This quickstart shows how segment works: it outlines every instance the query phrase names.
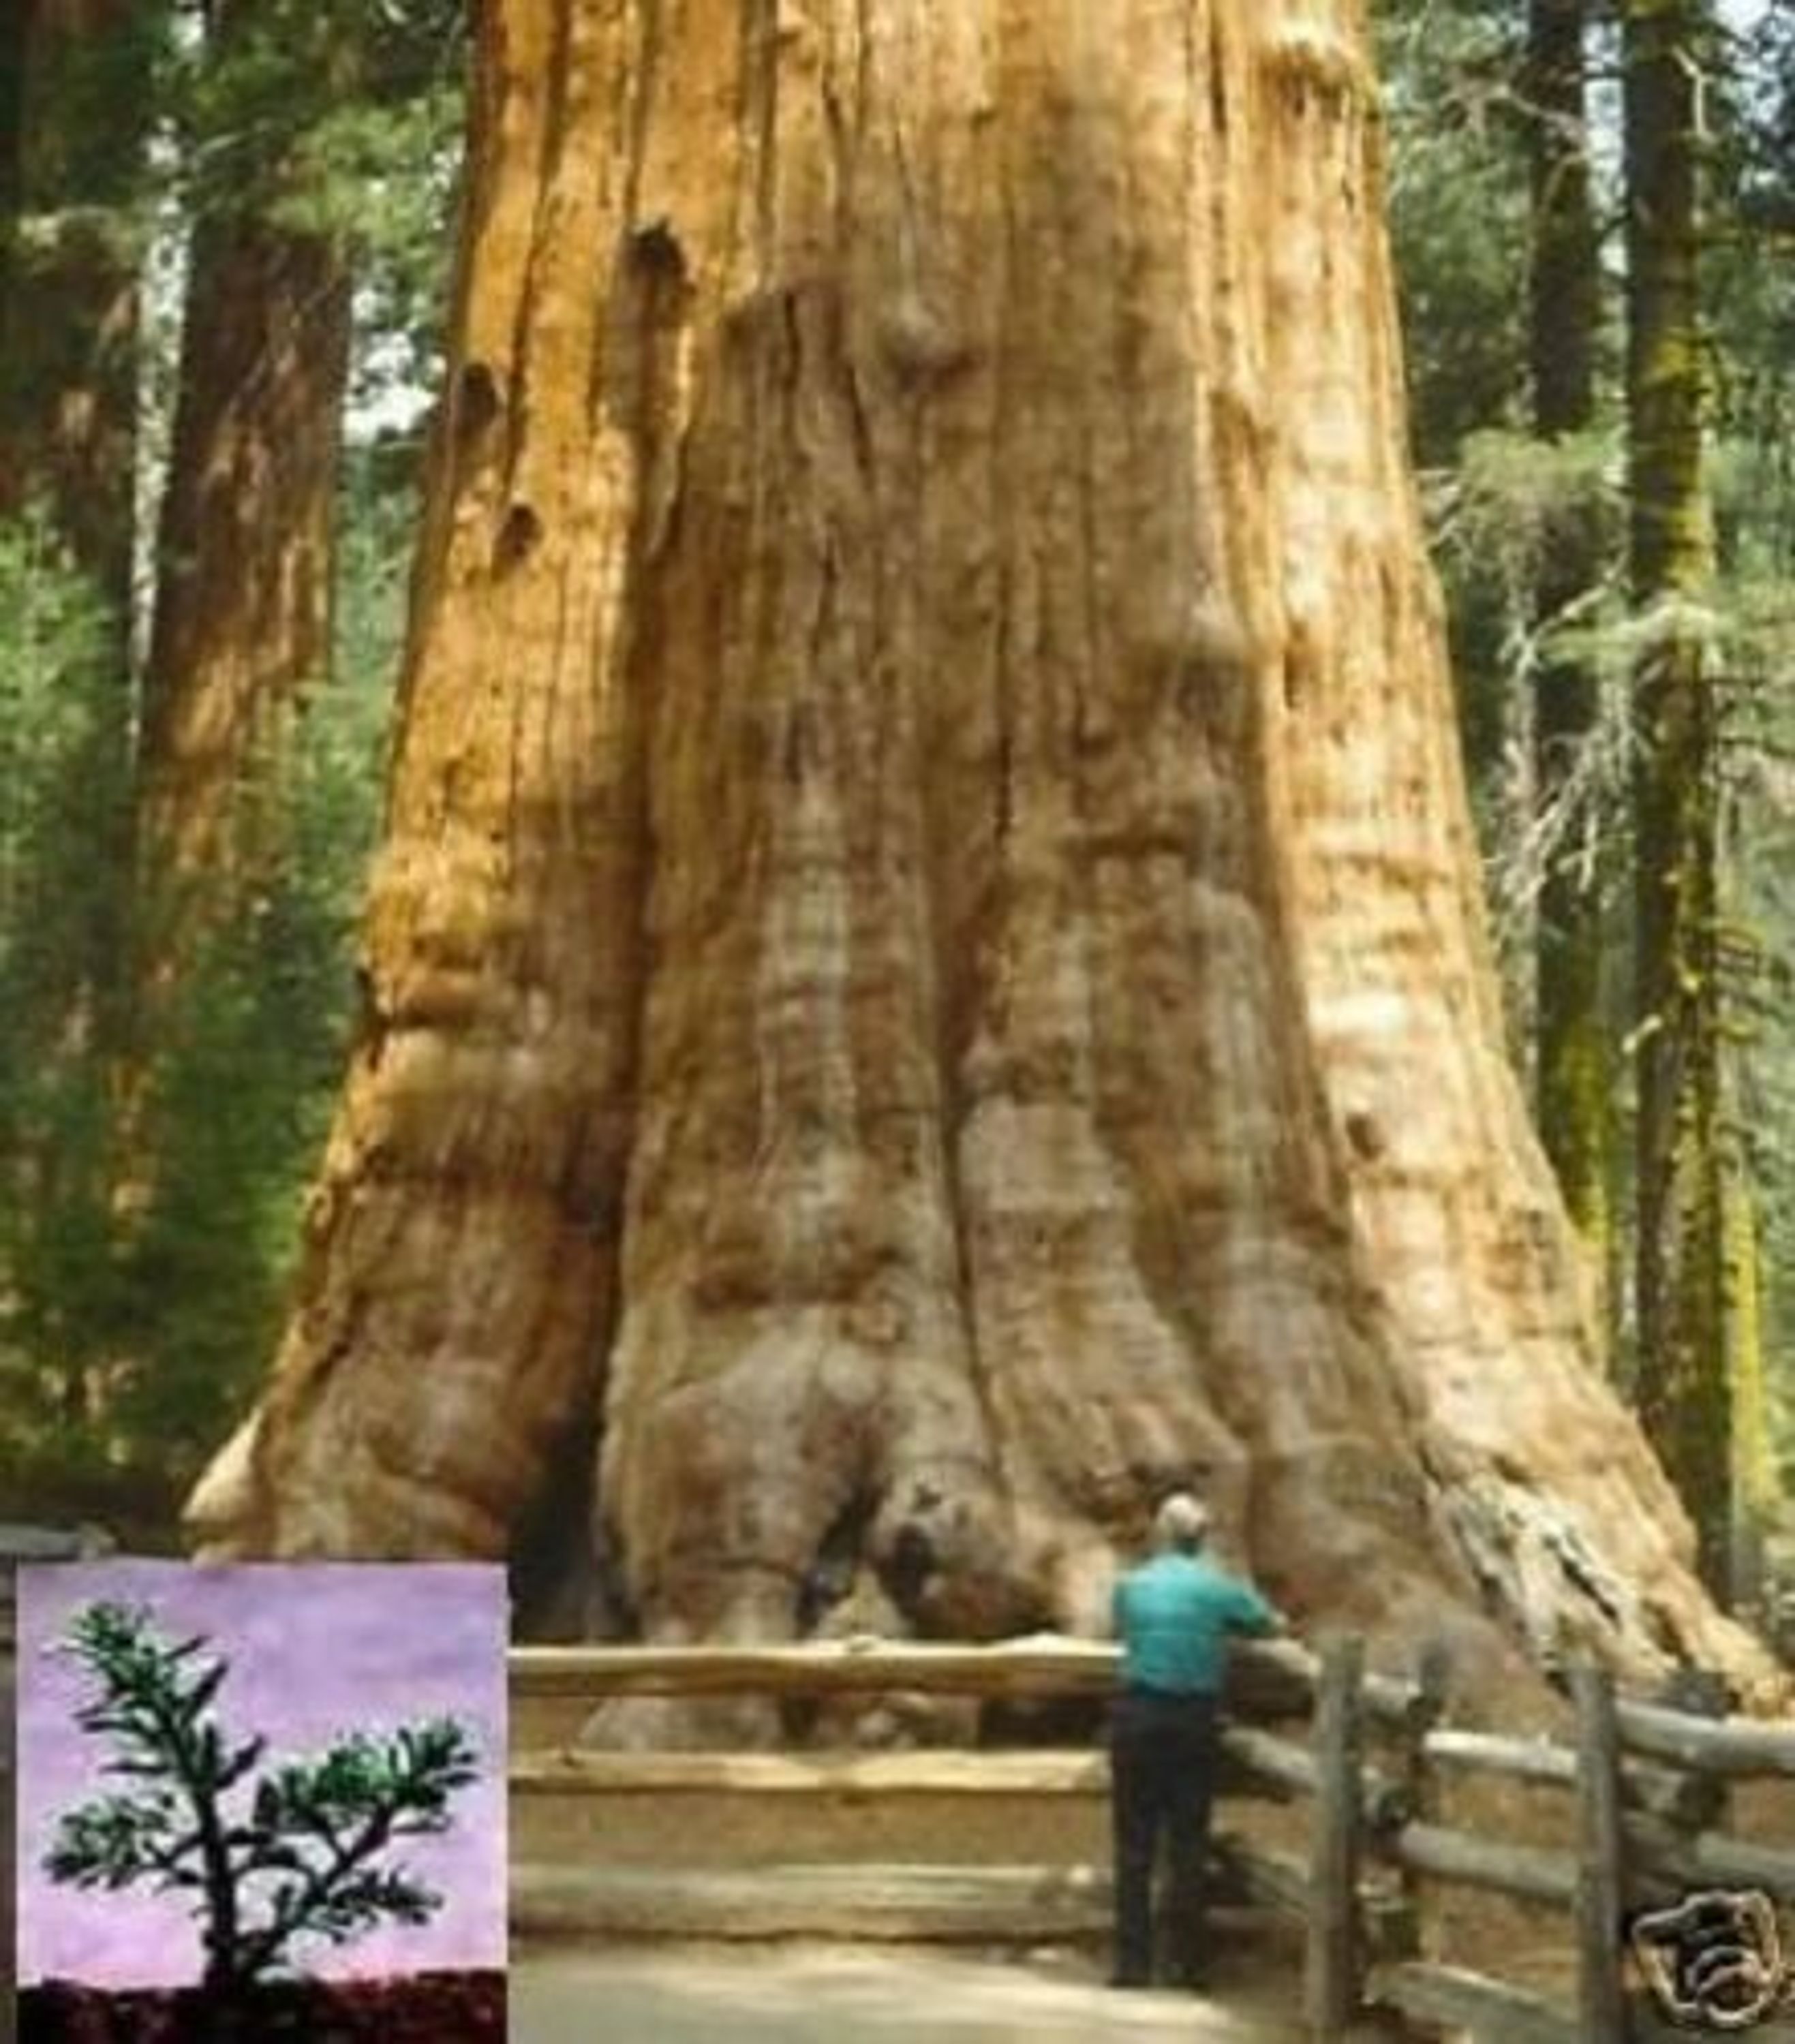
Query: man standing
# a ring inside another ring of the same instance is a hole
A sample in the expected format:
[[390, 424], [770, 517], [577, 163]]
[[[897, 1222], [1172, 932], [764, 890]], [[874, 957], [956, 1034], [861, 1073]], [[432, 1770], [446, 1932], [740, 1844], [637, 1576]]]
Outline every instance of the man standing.
[[1265, 1636], [1283, 1629], [1281, 1617], [1254, 1589], [1201, 1556], [1209, 1513], [1194, 1496], [1179, 1492], [1163, 1502], [1155, 1519], [1156, 1557], [1120, 1578], [1113, 1596], [1113, 1627], [1123, 1646], [1123, 1691], [1113, 1706], [1111, 1751], [1116, 1922], [1115, 1986], [1145, 1987], [1152, 1979], [1152, 1881], [1162, 1834], [1167, 1838], [1171, 1877], [1172, 1977], [1180, 1985], [1200, 1986], [1205, 1961], [1204, 1874], [1216, 1755], [1216, 1716], [1228, 1635]]

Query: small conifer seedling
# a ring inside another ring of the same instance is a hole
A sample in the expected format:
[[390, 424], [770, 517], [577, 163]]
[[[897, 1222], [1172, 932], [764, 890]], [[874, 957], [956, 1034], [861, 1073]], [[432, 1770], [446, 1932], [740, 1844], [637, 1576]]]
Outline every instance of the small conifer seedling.
[[121, 1890], [145, 1882], [156, 1893], [190, 1889], [206, 1954], [202, 1984], [219, 1996], [233, 1996], [263, 1977], [290, 1969], [294, 1942], [309, 1937], [343, 1946], [386, 1920], [422, 1925], [441, 1905], [443, 1896], [382, 1857], [400, 1839], [448, 1831], [451, 1795], [478, 1778], [475, 1754], [462, 1727], [441, 1716], [381, 1736], [358, 1732], [340, 1738], [318, 1758], [259, 1768], [266, 1739], [230, 1740], [212, 1708], [229, 1668], [201, 1635], [173, 1642], [158, 1634], [147, 1610], [104, 1600], [85, 1607], [74, 1619], [63, 1648], [85, 1666], [96, 1689], [75, 1716], [82, 1731], [110, 1738], [115, 1750], [103, 1770], [143, 1785], [95, 1799], [63, 1815], [43, 1866], [52, 1881], [84, 1888]]

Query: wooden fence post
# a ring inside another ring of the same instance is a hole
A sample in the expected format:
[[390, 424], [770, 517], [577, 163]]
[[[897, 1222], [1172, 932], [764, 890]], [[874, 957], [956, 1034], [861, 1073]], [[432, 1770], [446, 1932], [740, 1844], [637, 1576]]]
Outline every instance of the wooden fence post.
[[[1424, 1741], [1444, 1717], [1451, 1668], [1448, 1650], [1442, 1642], [1435, 1639], [1424, 1645], [1417, 1658], [1415, 1679], [1417, 1694], [1402, 1733], [1400, 1783], [1407, 1822], [1427, 1825], [1438, 1819], [1438, 1800]], [[1424, 1892], [1426, 1877], [1405, 1864], [1400, 1870], [1401, 1906], [1399, 1913], [1386, 1919], [1383, 1932], [1386, 1946], [1378, 1957], [1398, 1961], [1420, 1959], [1424, 1956]]]
[[[1683, 1774], [1681, 1792], [1666, 1812], [1669, 1822], [1686, 1834], [1727, 1828], [1732, 1798], [1728, 1776], [1696, 1769]], [[1658, 1700], [1662, 1704], [1689, 1716], [1717, 1720], [1726, 1716], [1730, 1697], [1725, 1679], [1716, 1672], [1697, 1668], [1677, 1670], [1665, 1685]]]
[[1317, 2044], [1331, 2044], [1343, 2037], [1357, 2015], [1361, 1996], [1358, 1883], [1361, 1792], [1361, 1685], [1363, 1671], [1363, 1641], [1356, 1635], [1331, 1638], [1323, 1650], [1317, 1685], [1313, 1739], [1317, 1777], [1312, 1842], [1305, 1972], [1305, 2011], [1309, 2034]]
[[1578, 1870], [1576, 1906], [1579, 1981], [1578, 2034], [1584, 2044], [1626, 2044], [1627, 2031], [1620, 1935], [1624, 1899], [1623, 1847], [1618, 1740], [1612, 1677], [1605, 1669], [1585, 1661], [1570, 1669], [1570, 1683], [1577, 1716]]

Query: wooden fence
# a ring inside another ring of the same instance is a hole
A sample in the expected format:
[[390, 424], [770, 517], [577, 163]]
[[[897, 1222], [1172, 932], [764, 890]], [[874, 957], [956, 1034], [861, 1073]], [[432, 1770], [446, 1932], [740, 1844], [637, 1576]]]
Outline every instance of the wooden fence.
[[[1795, 1903], [1795, 1845], [1752, 1842], [1724, 1828], [1729, 1788], [1755, 1776], [1795, 1781], [1795, 1727], [1717, 1718], [1622, 1696], [1594, 1666], [1574, 1669], [1574, 1740], [1526, 1739], [1450, 1727], [1446, 1668], [1427, 1655], [1410, 1679], [1366, 1669], [1361, 1642], [1340, 1637], [1316, 1655], [1288, 1640], [1242, 1646], [1231, 1669], [1221, 1793], [1308, 1804], [1306, 1851], [1279, 1854], [1221, 1832], [1216, 1855], [1220, 1892], [1276, 1908], [1302, 1927], [1306, 2024], [1316, 2042], [1340, 2038], [1370, 2010], [1505, 2044], [1644, 2044], [1689, 2037], [1626, 1984], [1625, 1912], [1707, 1888], [1747, 1889]], [[571, 1736], [594, 1707], [621, 1696], [803, 1698], [904, 1692], [997, 1700], [1101, 1697], [1115, 1686], [1114, 1647], [1044, 1635], [985, 1647], [862, 1641], [772, 1647], [519, 1648], [512, 1654], [513, 1829], [546, 1803], [648, 1798], [676, 1810], [690, 1796], [773, 1800], [782, 1811], [817, 1805], [866, 1811], [916, 1799], [964, 1808], [974, 1798], [1101, 1800], [1108, 1786], [1104, 1756], [1090, 1749], [628, 1752], [577, 1748]], [[525, 1935], [582, 1931], [1043, 1938], [1102, 1931], [1109, 1920], [1108, 1874], [1091, 1866], [755, 1865], [662, 1877], [605, 1865], [602, 1853], [579, 1867], [514, 1866], [513, 1923]], [[1443, 1883], [1541, 1905], [1575, 1928], [1575, 2005], [1425, 1957], [1434, 1892]], [[1574, 1850], [1506, 1842], [1439, 1821], [1443, 1783], [1467, 1773], [1560, 1789], [1575, 1800]], [[1795, 2026], [1781, 2019], [1751, 2031], [1756, 2044], [1795, 2044]]]
[[[1732, 1836], [1724, 1827], [1731, 1788], [1757, 1777], [1795, 1781], [1795, 1726], [1721, 1719], [1622, 1696], [1604, 1671], [1585, 1664], [1570, 1673], [1575, 1717], [1574, 1743], [1519, 1739], [1428, 1724], [1413, 1737], [1413, 1765], [1426, 1786], [1412, 1817], [1377, 1842], [1378, 1848], [1411, 1875], [1459, 1883], [1541, 1904], [1571, 1919], [1576, 1934], [1576, 2005], [1568, 2008], [1468, 1972], [1431, 1965], [1416, 1952], [1367, 1954], [1370, 1995], [1409, 2015], [1517, 2044], [1625, 2044], [1624, 2041], [1689, 2037], [1625, 1980], [1624, 1926], [1630, 1912], [1712, 1889], [1761, 1892], [1775, 1904], [1795, 1903], [1795, 1849]], [[1431, 1823], [1428, 1797], [1443, 1776], [1470, 1772], [1564, 1790], [1575, 1799], [1574, 1850], [1554, 1850], [1497, 1842]], [[1792, 2044], [1795, 2026], [1768, 2019], [1750, 2032], [1763, 2044]]]

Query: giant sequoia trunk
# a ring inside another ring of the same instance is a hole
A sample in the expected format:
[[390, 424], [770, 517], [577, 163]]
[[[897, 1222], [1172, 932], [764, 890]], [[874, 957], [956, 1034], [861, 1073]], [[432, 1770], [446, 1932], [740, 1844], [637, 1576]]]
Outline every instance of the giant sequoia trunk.
[[[855, 1580], [925, 1632], [1099, 1624], [1113, 1558], [1163, 1483], [1196, 1477], [1236, 1546], [1292, 1608], [1394, 1632], [1494, 1609], [1540, 1650], [1586, 1637], [1641, 1665], [1676, 1650], [1752, 1665], [1689, 1575], [1689, 1530], [1641, 1437], [1593, 1370], [1574, 1304], [1572, 1239], [1502, 1055], [1437, 613], [1411, 490], [1361, 0], [989, 0], [636, 6], [606, 0], [498, 0], [482, 13], [459, 325], [416, 603], [388, 835], [367, 925], [366, 1024], [313, 1206], [298, 1304], [269, 1389], [190, 1506], [202, 1549], [240, 1554], [591, 1554], [605, 1593], [587, 1617], [659, 1636], [790, 1634]], [[567, 1470], [591, 1462], [590, 1522]]]

